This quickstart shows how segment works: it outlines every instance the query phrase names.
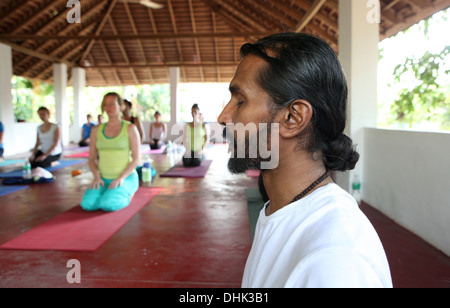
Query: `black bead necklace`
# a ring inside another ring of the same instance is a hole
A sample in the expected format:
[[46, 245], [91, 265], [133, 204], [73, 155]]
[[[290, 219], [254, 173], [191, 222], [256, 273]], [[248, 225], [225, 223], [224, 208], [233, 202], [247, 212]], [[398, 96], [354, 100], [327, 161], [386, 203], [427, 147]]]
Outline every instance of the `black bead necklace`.
[[301, 193], [294, 198], [291, 202], [292, 203], [293, 203], [301, 199], [314, 189], [314, 188], [330, 176], [331, 172], [329, 171], [327, 171], [327, 172], [314, 182], [307, 188]]

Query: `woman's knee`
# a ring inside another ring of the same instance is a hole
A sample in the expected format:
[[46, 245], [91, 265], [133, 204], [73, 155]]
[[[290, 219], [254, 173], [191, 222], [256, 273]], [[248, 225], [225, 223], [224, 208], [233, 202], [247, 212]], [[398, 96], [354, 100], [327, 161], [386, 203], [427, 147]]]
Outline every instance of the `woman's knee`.
[[102, 194], [101, 190], [94, 190], [88, 189], [85, 193], [81, 202], [80, 205], [84, 210], [89, 211], [95, 211], [101, 209], [100, 203], [101, 197], [102, 199]]

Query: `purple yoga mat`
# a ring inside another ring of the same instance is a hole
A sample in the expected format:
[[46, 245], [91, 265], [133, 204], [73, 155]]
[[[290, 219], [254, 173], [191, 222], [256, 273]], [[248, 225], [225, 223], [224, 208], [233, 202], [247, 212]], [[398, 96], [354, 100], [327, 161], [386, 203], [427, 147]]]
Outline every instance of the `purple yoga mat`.
[[204, 160], [200, 166], [196, 167], [184, 167], [182, 163], [182, 161], [164, 173], [159, 176], [161, 177], [173, 177], [196, 178], [204, 178], [212, 162], [211, 160]]

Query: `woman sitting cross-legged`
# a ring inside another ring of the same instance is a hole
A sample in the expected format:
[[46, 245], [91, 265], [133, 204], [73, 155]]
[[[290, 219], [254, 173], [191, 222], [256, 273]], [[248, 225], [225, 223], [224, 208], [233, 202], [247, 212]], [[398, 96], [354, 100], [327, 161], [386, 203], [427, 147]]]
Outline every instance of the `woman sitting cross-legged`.
[[47, 168], [51, 166], [56, 163], [60, 158], [63, 151], [61, 141], [61, 135], [60, 130], [57, 124], [50, 122], [50, 111], [45, 107], [40, 107], [38, 110], [38, 114], [40, 118], [43, 122], [38, 128], [35, 146], [29, 159], [32, 168], [40, 167], [43, 168]]
[[128, 122], [121, 119], [121, 113], [123, 106], [123, 102], [119, 95], [115, 93], [108, 93], [104, 97], [101, 107], [109, 116], [109, 122], [92, 128], [89, 158], [89, 166], [94, 176], [94, 180], [85, 193], [80, 207], [88, 211], [102, 210], [109, 212], [120, 210], [128, 206], [133, 196], [139, 188], [139, 179], [136, 170], [140, 160], [140, 137], [136, 126]]

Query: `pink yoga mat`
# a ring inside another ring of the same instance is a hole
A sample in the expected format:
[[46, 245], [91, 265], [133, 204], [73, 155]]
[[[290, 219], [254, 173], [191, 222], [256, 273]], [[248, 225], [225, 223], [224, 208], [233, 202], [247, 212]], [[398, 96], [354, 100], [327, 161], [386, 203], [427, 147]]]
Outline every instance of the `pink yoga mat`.
[[64, 155], [65, 158], [89, 158], [89, 151], [85, 151], [85, 152], [76, 153], [69, 155]]
[[259, 170], [248, 170], [246, 173], [248, 177], [257, 178], [260, 176], [261, 171]]
[[145, 188], [141, 187], [137, 192], [129, 206], [116, 212], [107, 213], [102, 211], [88, 212], [77, 206], [63, 213], [33, 229], [0, 246], [0, 249], [31, 250], [93, 251], [96, 250], [123, 226], [138, 212], [154, 198], [163, 188]]
[[141, 154], [164, 154], [165, 148], [166, 150], [166, 145], [164, 145], [159, 149], [153, 149], [147, 148], [145, 149], [141, 148]]
[[212, 162], [211, 160], [204, 160], [200, 166], [196, 167], [184, 167], [182, 163], [182, 161], [164, 173], [159, 176], [161, 177], [172, 177], [195, 178], [204, 178]]

